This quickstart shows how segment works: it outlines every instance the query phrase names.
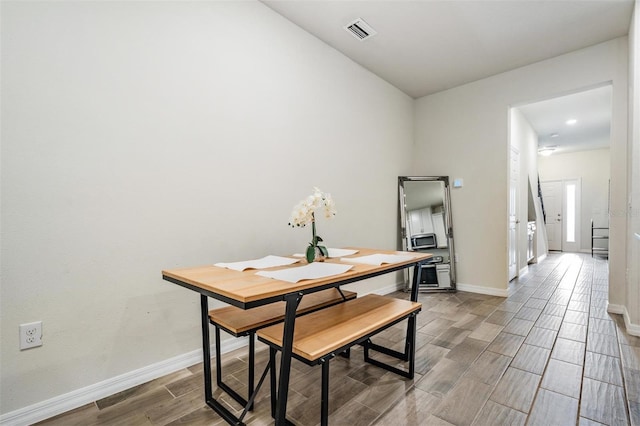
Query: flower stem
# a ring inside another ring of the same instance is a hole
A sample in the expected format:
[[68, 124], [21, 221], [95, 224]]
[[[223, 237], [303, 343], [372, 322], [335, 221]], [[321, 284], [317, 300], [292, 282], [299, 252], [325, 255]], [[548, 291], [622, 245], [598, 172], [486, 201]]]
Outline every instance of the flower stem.
[[316, 233], [316, 229], [314, 213], [312, 211], [312, 222], [311, 220], [312, 226], [312, 246], [315, 248], [317, 246]]

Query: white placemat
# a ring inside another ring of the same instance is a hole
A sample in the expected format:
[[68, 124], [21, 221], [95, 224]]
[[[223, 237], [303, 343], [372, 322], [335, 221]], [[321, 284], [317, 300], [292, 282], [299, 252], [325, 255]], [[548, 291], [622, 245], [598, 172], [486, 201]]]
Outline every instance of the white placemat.
[[247, 269], [263, 269], [272, 267], [289, 265], [300, 261], [300, 259], [270, 255], [263, 257], [263, 258], [245, 261], [226, 263], [216, 263], [214, 266], [226, 268], [238, 271], [243, 271]]
[[319, 262], [314, 262], [305, 266], [293, 268], [289, 268], [275, 271], [261, 271], [256, 273], [256, 275], [294, 283], [307, 279], [317, 279], [331, 276], [341, 274], [354, 267], [351, 265], [347, 265]]
[[329, 257], [332, 258], [338, 258], [343, 256], [347, 256], [355, 254], [359, 252], [359, 250], [351, 249], [350, 249], [328, 248]]
[[374, 254], [370, 255], [351, 258], [341, 258], [340, 261], [355, 263], [367, 264], [380, 266], [384, 263], [397, 263], [407, 261], [412, 259], [415, 257], [408, 255], [402, 255], [380, 254]]

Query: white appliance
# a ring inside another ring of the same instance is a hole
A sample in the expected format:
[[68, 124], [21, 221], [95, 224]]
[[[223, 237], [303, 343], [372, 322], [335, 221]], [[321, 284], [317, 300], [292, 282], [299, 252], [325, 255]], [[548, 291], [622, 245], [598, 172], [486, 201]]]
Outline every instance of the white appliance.
[[422, 264], [420, 268], [420, 274], [418, 279], [419, 291], [442, 290], [452, 289], [452, 284], [450, 274], [450, 263], [443, 263], [444, 260], [442, 256], [434, 256]]
[[451, 288], [450, 268], [450, 264], [436, 264], [436, 272], [438, 284], [438, 288]]

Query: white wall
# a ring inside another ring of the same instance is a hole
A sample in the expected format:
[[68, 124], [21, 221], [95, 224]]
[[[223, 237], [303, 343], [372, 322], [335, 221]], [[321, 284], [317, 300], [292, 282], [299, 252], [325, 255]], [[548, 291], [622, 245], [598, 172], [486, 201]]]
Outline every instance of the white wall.
[[[538, 144], [538, 136], [526, 118], [518, 108], [512, 108], [510, 116], [510, 143], [519, 150], [521, 170], [520, 178], [520, 188], [519, 217], [520, 223], [518, 231], [519, 244], [518, 271], [522, 270], [528, 266], [527, 251], [527, 224], [530, 215], [535, 217], [536, 227], [534, 250], [534, 261], [547, 254], [546, 234], [544, 228], [544, 220], [537, 194], [538, 162], [537, 148]], [[533, 197], [533, 211], [529, 213], [528, 191], [531, 190]]]
[[[457, 251], [460, 255], [458, 266], [458, 279], [461, 284], [480, 286], [484, 291], [506, 294], [507, 282], [507, 196], [508, 192], [509, 107], [558, 96], [611, 81], [613, 85], [613, 107], [611, 151], [611, 161], [617, 169], [612, 174], [612, 206], [618, 210], [626, 205], [627, 61], [627, 38], [623, 37], [448, 90], [418, 99], [416, 103], [416, 150], [413, 163], [414, 174], [435, 175], [448, 175], [454, 178], [464, 178], [465, 187], [452, 192], [452, 207]], [[624, 234], [624, 218], [614, 218], [612, 222], [611, 274], [612, 294], [619, 297], [617, 290], [624, 287], [625, 239]]]
[[591, 227], [590, 220], [593, 219], [595, 226], [602, 227], [608, 226], [608, 202], [610, 167], [610, 149], [604, 149], [594, 150], [562, 154], [556, 154], [546, 157], [539, 157], [538, 166], [541, 181], [551, 181], [575, 179], [581, 179], [581, 214], [580, 237], [580, 251], [591, 252]]
[[[347, 245], [396, 248], [397, 175], [408, 175], [413, 137], [413, 100], [257, 2], [2, 2], [2, 156], [1, 413], [5, 413], [200, 348], [199, 299], [194, 293], [161, 280], [161, 269], [246, 259], [263, 255], [302, 252], [310, 238], [310, 231], [286, 227], [291, 208], [316, 186], [333, 194], [339, 214], [332, 222], [319, 221], [319, 232], [331, 247]], [[44, 347], [18, 351], [18, 324], [44, 320]], [[374, 282], [378, 287], [395, 284], [394, 276]]]

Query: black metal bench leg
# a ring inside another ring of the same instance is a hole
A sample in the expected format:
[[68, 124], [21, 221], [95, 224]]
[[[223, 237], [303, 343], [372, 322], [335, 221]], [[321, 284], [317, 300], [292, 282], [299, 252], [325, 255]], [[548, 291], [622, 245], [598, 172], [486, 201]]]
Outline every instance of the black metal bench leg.
[[411, 348], [415, 346], [416, 326], [416, 320], [415, 316], [411, 316], [408, 320], [405, 344], [404, 356], [403, 361], [407, 362], [410, 360], [411, 354], [410, 356]]
[[[251, 398], [251, 395], [253, 395], [255, 386], [255, 333], [251, 332], [248, 337], [249, 339], [249, 358], [248, 381], [248, 398]], [[252, 403], [247, 407], [248, 411], [252, 411], [254, 404]]]
[[[415, 364], [416, 318], [414, 313], [407, 318], [408, 322], [406, 339], [404, 352], [400, 352], [375, 344], [369, 338], [361, 343], [363, 349], [364, 361], [410, 379], [414, 379]], [[382, 353], [387, 355], [409, 363], [406, 371], [395, 367], [391, 365], [377, 360], [371, 357], [369, 352], [370, 350]]]
[[414, 379], [415, 367], [416, 328], [416, 318], [413, 314], [408, 320], [408, 329], [410, 329], [412, 334], [407, 336], [406, 354], [407, 354], [409, 363], [408, 370], [408, 379]]
[[270, 373], [270, 389], [271, 411], [271, 416], [275, 419], [276, 404], [277, 398], [276, 399], [277, 394], [276, 383], [276, 349], [270, 347], [269, 349], [270, 353], [269, 357]]
[[329, 395], [329, 360], [325, 360], [322, 364], [321, 397], [321, 426], [328, 426], [328, 417]]
[[221, 387], [222, 379], [221, 351], [221, 347], [220, 342], [221, 341], [220, 334], [220, 330], [217, 325], [214, 327], [215, 331], [215, 347], [216, 369], [216, 383], [218, 387]]

